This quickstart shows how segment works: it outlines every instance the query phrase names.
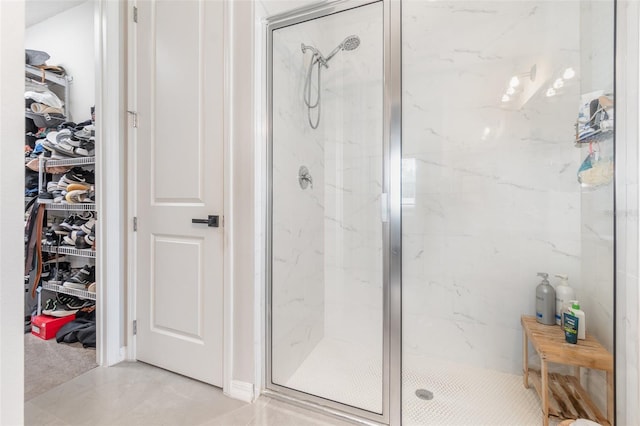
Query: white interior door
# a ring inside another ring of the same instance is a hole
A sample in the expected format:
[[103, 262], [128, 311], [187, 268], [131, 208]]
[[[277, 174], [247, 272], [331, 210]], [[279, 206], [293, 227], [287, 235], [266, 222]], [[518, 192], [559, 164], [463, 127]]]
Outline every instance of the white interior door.
[[[136, 273], [137, 287], [136, 300], [137, 322], [136, 357], [140, 360], [218, 386], [223, 384], [223, 232], [222, 228], [223, 192], [223, 1], [137, 0], [136, 47], [136, 97], [138, 125], [136, 132], [136, 188], [137, 194]], [[204, 223], [192, 223], [192, 219], [205, 219], [210, 215], [220, 215], [220, 227], [211, 227]]]

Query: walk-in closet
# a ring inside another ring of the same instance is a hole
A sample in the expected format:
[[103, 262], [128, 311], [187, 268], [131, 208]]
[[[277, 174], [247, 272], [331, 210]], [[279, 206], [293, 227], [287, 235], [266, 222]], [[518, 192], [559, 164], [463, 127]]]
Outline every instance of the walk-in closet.
[[96, 233], [100, 217], [96, 200], [96, 157], [95, 70], [95, 31], [94, 27], [95, 5], [93, 0], [27, 0], [25, 19], [25, 139], [24, 146], [25, 178], [25, 310], [25, 403], [96, 366], [96, 300], [100, 283], [96, 281]]

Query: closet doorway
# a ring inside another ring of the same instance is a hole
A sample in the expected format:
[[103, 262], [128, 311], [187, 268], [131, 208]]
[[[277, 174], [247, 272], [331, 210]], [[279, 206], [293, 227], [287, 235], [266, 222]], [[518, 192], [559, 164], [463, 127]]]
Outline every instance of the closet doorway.
[[95, 243], [99, 217], [96, 206], [96, 182], [95, 175], [96, 155], [95, 124], [96, 86], [95, 65], [96, 31], [94, 27], [96, 8], [94, 0], [69, 0], [53, 1], [27, 0], [25, 8], [25, 212], [27, 245], [25, 267], [25, 402], [97, 366], [96, 300], [97, 296], [96, 268], [97, 252]]

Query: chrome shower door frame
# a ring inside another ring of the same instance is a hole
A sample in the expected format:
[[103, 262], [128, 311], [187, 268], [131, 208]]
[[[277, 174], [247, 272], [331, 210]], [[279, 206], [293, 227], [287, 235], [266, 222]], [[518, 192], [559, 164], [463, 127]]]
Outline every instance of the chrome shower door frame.
[[[367, 424], [401, 425], [401, 299], [401, 72], [401, 0], [336, 0], [297, 9], [266, 19], [267, 63], [266, 75], [267, 87], [266, 123], [267, 137], [267, 165], [266, 188], [267, 193], [265, 249], [266, 283], [265, 335], [266, 339], [263, 394], [331, 415]], [[382, 192], [387, 194], [389, 217], [383, 224], [383, 384], [382, 415], [275, 384], [272, 379], [272, 258], [273, 136], [273, 81], [273, 31], [285, 27], [374, 3], [383, 3], [383, 62], [383, 118], [383, 185]]]

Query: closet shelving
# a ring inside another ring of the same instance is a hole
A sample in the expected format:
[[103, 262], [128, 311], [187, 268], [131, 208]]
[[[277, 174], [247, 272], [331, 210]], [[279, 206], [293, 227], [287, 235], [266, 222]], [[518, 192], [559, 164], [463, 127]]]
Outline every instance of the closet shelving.
[[42, 83], [47, 83], [47, 82], [55, 84], [61, 87], [63, 91], [64, 101], [64, 115], [69, 117], [70, 84], [74, 78], [68, 75], [62, 75], [34, 66], [25, 63], [25, 74], [27, 77]]
[[45, 207], [47, 210], [70, 211], [96, 211], [96, 205], [92, 203], [72, 204], [59, 204], [48, 202]]
[[43, 289], [55, 292], [60, 293], [66, 294], [78, 297], [83, 299], [96, 300], [96, 294], [85, 290], [82, 290], [65, 287], [62, 285], [63, 283], [59, 281], [47, 281], [42, 284]]
[[[39, 161], [40, 178], [39, 183], [39, 192], [46, 188], [44, 171], [47, 166], [95, 166], [95, 157], [91, 157], [85, 157], [62, 159], [51, 159], [41, 157]], [[72, 246], [56, 245], [54, 246], [43, 244], [42, 251], [59, 255], [65, 255], [74, 257], [96, 259], [96, 252], [94, 249], [78, 249]], [[96, 301], [96, 294], [88, 291], [71, 288], [63, 286], [63, 282], [50, 280], [42, 283], [42, 290], [46, 290], [59, 293], [75, 296], [84, 299]], [[52, 211], [96, 211], [96, 205], [93, 203], [80, 203], [76, 204], [60, 203], [53, 203], [49, 202], [45, 206], [46, 209]], [[41, 292], [38, 292], [38, 315], [41, 311]]]
[[[63, 159], [52, 159], [40, 156], [39, 160], [39, 191], [46, 189], [45, 176], [45, 169], [48, 165], [50, 167], [59, 166], [76, 166], [95, 165], [95, 156]], [[84, 209], [86, 208], [50, 208], [53, 210], [95, 210], [95, 204], [91, 204], [92, 208]]]
[[603, 131], [599, 131], [593, 134], [582, 139], [575, 139], [575, 147], [581, 147], [587, 145], [591, 143], [604, 142], [613, 140], [614, 133], [613, 130], [607, 130]]
[[79, 257], [90, 258], [95, 258], [96, 256], [95, 250], [89, 249], [77, 249], [72, 247], [62, 246], [53, 246], [43, 245], [42, 248], [43, 252], [54, 253], [54, 254], [75, 256]]

